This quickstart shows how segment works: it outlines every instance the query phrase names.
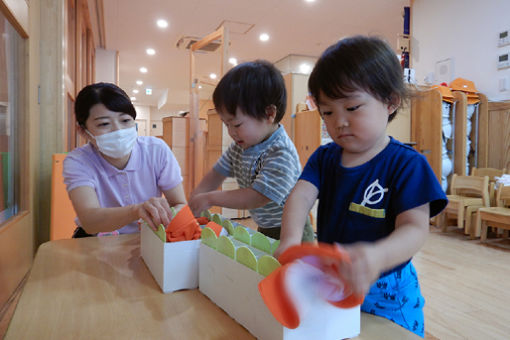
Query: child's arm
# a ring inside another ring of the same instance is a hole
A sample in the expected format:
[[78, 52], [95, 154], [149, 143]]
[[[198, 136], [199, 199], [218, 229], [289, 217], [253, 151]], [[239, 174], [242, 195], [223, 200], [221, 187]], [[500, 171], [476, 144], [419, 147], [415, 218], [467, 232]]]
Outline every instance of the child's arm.
[[195, 195], [212, 191], [217, 189], [224, 181], [227, 178], [221, 174], [213, 169], [211, 169], [202, 179], [196, 188], [194, 189], [190, 195], [190, 201]]
[[189, 202], [189, 205], [191, 209], [196, 216], [202, 211], [208, 209], [212, 206], [217, 206], [235, 209], [252, 209], [264, 206], [271, 200], [255, 190], [251, 188], [243, 188], [239, 189], [226, 191], [213, 191], [197, 194], [192, 197]]
[[280, 238], [280, 244], [273, 255], [277, 258], [286, 249], [291, 246], [296, 245], [301, 243], [303, 231], [307, 216], [315, 201], [319, 193], [317, 188], [309, 182], [304, 180], [299, 180], [291, 192], [285, 204], [282, 217], [282, 224]]
[[394, 267], [406, 261], [416, 254], [423, 245], [425, 243], [429, 228], [429, 203], [417, 207], [403, 212], [397, 215], [395, 229], [388, 237], [373, 243], [360, 242], [348, 245], [342, 247], [348, 251], [352, 261], [350, 266], [342, 265], [340, 268], [342, 277], [353, 287], [354, 293], [361, 294], [366, 294], [373, 283], [377, 280], [381, 273]]

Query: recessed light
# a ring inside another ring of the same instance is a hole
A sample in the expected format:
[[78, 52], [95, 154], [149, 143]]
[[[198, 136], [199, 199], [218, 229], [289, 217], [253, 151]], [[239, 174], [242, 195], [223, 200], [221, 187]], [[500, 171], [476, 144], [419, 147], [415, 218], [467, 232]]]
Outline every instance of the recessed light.
[[228, 62], [233, 65], [236, 66], [237, 64], [238, 63], [236, 58], [234, 57], [230, 57], [232, 58], [229, 58]]
[[168, 27], [168, 23], [167, 21], [163, 19], [159, 19], [158, 21], [157, 19], [157, 23], [156, 21], [158, 27], [163, 28], [164, 28]]
[[309, 3], [315, 2], [315, 0], [304, 0]]
[[142, 67], [138, 70], [142, 73], [147, 73], [147, 71], [148, 71], [146, 67]]
[[136, 83], [138, 85], [142, 85], [143, 83], [143, 81], [139, 80], [137, 80]]
[[217, 77], [218, 76], [214, 73], [212, 73], [208, 76], [212, 79], [216, 79]]
[[197, 87], [200, 89], [202, 89], [202, 86], [200, 85]]
[[155, 55], [156, 51], [152, 48], [147, 48], [146, 51], [147, 54], [150, 55]]
[[135, 89], [134, 89], [131, 91], [135, 94], [138, 94], [139, 92], [139, 90]]
[[312, 68], [310, 64], [304, 63], [302, 63], [299, 67], [300, 72], [305, 74], [309, 74], [310, 73]]
[[150, 88], [146, 88], [145, 93], [146, 91], [146, 95], [152, 95], [152, 89]]
[[131, 98], [130, 96], [131, 101], [136, 101], [136, 97], [132, 96]]
[[269, 35], [266, 33], [262, 33], [261, 35], [260, 33], [259, 39], [262, 41], [268, 41], [269, 39]]

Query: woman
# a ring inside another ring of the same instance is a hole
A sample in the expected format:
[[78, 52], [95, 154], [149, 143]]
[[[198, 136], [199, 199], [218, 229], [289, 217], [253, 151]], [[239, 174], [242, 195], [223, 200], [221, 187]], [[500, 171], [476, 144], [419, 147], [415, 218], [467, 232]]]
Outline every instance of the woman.
[[126, 93], [114, 84], [104, 83], [95, 83], [82, 89], [76, 98], [75, 112], [79, 133], [88, 140], [87, 144], [70, 152], [64, 161], [64, 179], [70, 199], [77, 214], [77, 227], [73, 237], [80, 237], [106, 233], [133, 233], [139, 231], [137, 220], [142, 219], [155, 229], [158, 224], [167, 225], [172, 218], [170, 206], [178, 208], [186, 204], [180, 168], [169, 147], [160, 139], [153, 137], [138, 137], [135, 124], [136, 112], [134, 107]]

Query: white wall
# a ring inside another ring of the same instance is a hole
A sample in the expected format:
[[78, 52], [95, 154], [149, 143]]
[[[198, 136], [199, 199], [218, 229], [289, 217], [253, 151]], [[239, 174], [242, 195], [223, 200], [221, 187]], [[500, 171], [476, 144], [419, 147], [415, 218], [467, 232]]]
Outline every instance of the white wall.
[[510, 45], [498, 47], [498, 38], [501, 31], [510, 30], [510, 0], [415, 0], [412, 8], [411, 19], [411, 65], [416, 71], [416, 78], [419, 84], [424, 84], [424, 77], [430, 72], [435, 72], [436, 62], [449, 58], [453, 59], [453, 79], [460, 77], [472, 80], [479, 91], [487, 95], [490, 100], [510, 100], [510, 91], [499, 92], [499, 79], [504, 78], [510, 79], [510, 68], [502, 70], [497, 69], [498, 56], [502, 53], [510, 52]]
[[95, 54], [95, 82], [107, 82], [117, 84], [117, 51], [110, 50], [106, 50], [101, 48], [97, 48]]

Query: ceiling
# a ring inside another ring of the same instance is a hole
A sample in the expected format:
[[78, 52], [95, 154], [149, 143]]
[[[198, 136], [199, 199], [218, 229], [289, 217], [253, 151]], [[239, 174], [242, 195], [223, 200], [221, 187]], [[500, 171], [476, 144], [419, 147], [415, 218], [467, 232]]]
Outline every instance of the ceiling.
[[[190, 75], [190, 50], [177, 48], [176, 44], [181, 36], [203, 37], [214, 31], [225, 21], [230, 28], [230, 56], [236, 57], [239, 62], [261, 59], [277, 62], [290, 54], [318, 57], [324, 49], [340, 38], [356, 34], [382, 35], [396, 50], [397, 36], [403, 32], [403, 6], [409, 6], [409, 0], [317, 0], [313, 2], [301, 0], [103, 0], [106, 38], [105, 49], [119, 51], [119, 85], [131, 95], [136, 96], [136, 104], [158, 106], [158, 101], [167, 89], [168, 93], [166, 104], [160, 110], [170, 113], [188, 108]], [[210, 73], [220, 74], [220, 55], [218, 51], [197, 55], [197, 72], [204, 81]], [[209, 98], [213, 89], [211, 85], [203, 84], [200, 95], [204, 99]], [[156, 20], [161, 18], [168, 20], [169, 26], [162, 30], [156, 26]], [[271, 38], [266, 42], [259, 41], [259, 34], [266, 32]], [[150, 47], [156, 49], [156, 54], [151, 57], [144, 51]], [[145, 95], [146, 86], [154, 91], [151, 96]], [[143, 66], [149, 70], [143, 75], [138, 69]], [[145, 83], [141, 86], [136, 85], [136, 80], [141, 80]], [[132, 89], [139, 89], [139, 94], [132, 94]]]

